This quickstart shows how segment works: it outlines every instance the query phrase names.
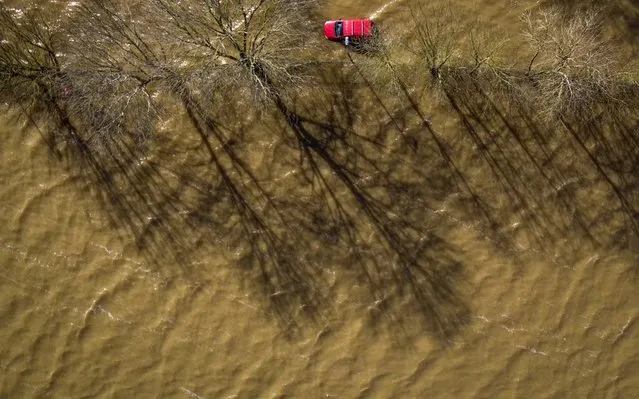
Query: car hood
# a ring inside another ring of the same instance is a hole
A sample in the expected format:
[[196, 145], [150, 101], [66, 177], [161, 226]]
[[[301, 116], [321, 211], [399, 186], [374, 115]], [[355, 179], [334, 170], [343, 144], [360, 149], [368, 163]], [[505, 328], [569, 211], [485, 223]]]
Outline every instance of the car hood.
[[326, 21], [324, 25], [324, 34], [326, 38], [331, 39], [336, 39], [334, 25], [335, 25], [335, 21]]

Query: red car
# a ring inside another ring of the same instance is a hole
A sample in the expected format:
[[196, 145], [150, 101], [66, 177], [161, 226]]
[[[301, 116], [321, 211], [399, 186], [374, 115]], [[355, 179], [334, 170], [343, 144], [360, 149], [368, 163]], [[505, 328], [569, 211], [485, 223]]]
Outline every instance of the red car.
[[340, 19], [341, 20], [331, 20], [324, 23], [324, 34], [327, 39], [335, 41], [344, 41], [348, 45], [348, 40], [360, 40], [372, 37], [373, 35], [373, 31], [374, 21], [367, 19], [348, 19], [344, 20]]

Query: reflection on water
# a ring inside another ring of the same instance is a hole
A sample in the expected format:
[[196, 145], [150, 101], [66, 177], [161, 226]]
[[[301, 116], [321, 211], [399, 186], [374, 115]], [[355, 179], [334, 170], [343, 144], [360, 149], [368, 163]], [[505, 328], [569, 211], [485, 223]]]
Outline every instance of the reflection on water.
[[[540, 129], [523, 111], [485, 98], [487, 87], [458, 91], [462, 77], [443, 89], [447, 98], [408, 104], [401, 96], [387, 97], [358, 74], [367, 72], [364, 60], [361, 69], [328, 72], [319, 82], [334, 94], [330, 99], [300, 98], [269, 113], [237, 122], [232, 103], [217, 116], [227, 132], [244, 139], [227, 147], [249, 156], [254, 176], [236, 170], [227, 180], [213, 180], [210, 158], [195, 134], [174, 134], [195, 130], [188, 115], [175, 112], [142, 160], [133, 152], [128, 163], [110, 180], [113, 165], [51, 156], [35, 128], [5, 115], [0, 132], [0, 201], [3, 211], [0, 216], [0, 365], [0, 392], [8, 397], [75, 396], [158, 397], [260, 397], [281, 396], [392, 397], [597, 396], [632, 397], [638, 393], [636, 266], [639, 262], [630, 208], [638, 209], [633, 173], [612, 173], [634, 167], [637, 153], [626, 135], [605, 125], [590, 125], [584, 148], [606, 148], [597, 154], [618, 192], [602, 177], [586, 151], [563, 130]], [[367, 15], [383, 9], [379, 17], [393, 21], [407, 2], [354, 2], [345, 6], [334, 2], [326, 11], [328, 17]], [[516, 12], [491, 5], [481, 9], [486, 18]], [[300, 162], [297, 142], [278, 132], [291, 132], [308, 147]], [[399, 137], [417, 138], [417, 148]], [[257, 196], [257, 182], [269, 196]], [[246, 219], [251, 230], [235, 228]], [[275, 261], [262, 263], [255, 253]], [[329, 146], [313, 142], [320, 136]], [[91, 173], [104, 165], [106, 173]], [[238, 188], [225, 195], [230, 184]]]

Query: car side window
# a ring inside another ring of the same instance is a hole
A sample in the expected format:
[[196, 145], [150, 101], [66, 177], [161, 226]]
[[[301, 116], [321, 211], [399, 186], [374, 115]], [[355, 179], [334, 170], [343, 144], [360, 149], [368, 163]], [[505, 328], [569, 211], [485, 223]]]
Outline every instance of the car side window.
[[343, 30], [343, 22], [339, 21], [335, 23], [335, 36], [338, 37], [342, 36]]

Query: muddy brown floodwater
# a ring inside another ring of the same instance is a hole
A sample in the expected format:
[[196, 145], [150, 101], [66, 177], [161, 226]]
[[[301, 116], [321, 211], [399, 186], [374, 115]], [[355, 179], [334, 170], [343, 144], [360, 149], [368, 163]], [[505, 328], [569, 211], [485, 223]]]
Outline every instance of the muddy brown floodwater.
[[[130, 397], [239, 398], [278, 397], [401, 398], [420, 397], [639, 398], [639, 260], [636, 238], [623, 212], [606, 212], [616, 200], [606, 183], [592, 176], [592, 168], [573, 146], [557, 144], [557, 169], [547, 171], [556, 184], [551, 190], [506, 174], [500, 182], [493, 171], [505, 164], [501, 158], [490, 168], [474, 154], [472, 145], [451, 141], [449, 149], [475, 192], [492, 203], [493, 214], [499, 221], [498, 235], [487, 231], [481, 215], [473, 215], [459, 198], [460, 192], [432, 196], [425, 223], [454, 249], [454, 257], [464, 268], [457, 290], [468, 311], [461, 326], [443, 340], [420, 332], [421, 324], [408, 318], [396, 329], [392, 323], [375, 322], [376, 307], [363, 282], [349, 277], [344, 267], [328, 262], [322, 266], [333, 306], [292, 334], [274, 318], [266, 299], [237, 271], [235, 250], [221, 239], [216, 246], [200, 245], [183, 265], [171, 260], [152, 259], [129, 238], [124, 228], [110, 219], [82, 173], [69, 160], [52, 157], [37, 129], [14, 118], [15, 113], [3, 111], [0, 131], [0, 396], [10, 398], [45, 397]], [[505, 36], [516, 36], [521, 29], [518, 17], [530, 4], [523, 1], [476, 1], [453, 2], [462, 20], [470, 13]], [[371, 1], [327, 1], [325, 17], [374, 16], [382, 23], [395, 24], [411, 0]], [[451, 113], [425, 99], [423, 107], [433, 114], [432, 123], [445, 139], [463, 129]], [[184, 152], [170, 149], [198, 145], [177, 134], [158, 142], [158, 152], [171, 150], [179, 163], [195, 162]], [[513, 196], [503, 188], [504, 181], [530, 197], [524, 210], [508, 208]], [[268, 161], [274, 142], [258, 142], [253, 165]], [[379, 128], [379, 120], [372, 115], [355, 123], [361, 131]], [[294, 171], [283, 169], [273, 177], [285, 192]], [[572, 192], [573, 212], [564, 212], [561, 200], [565, 190]], [[167, 131], [181, 131], [183, 124], [178, 117], [168, 123]], [[347, 63], [346, 54], [328, 44], [324, 48]], [[636, 183], [627, 200], [637, 209]], [[579, 215], [587, 219], [588, 229], [576, 227]], [[368, 89], [361, 88], [365, 101], [374, 102]], [[425, 158], [437, 152], [424, 144]], [[411, 167], [397, 166], [398, 173], [410, 173]], [[524, 179], [530, 173], [514, 167]]]

